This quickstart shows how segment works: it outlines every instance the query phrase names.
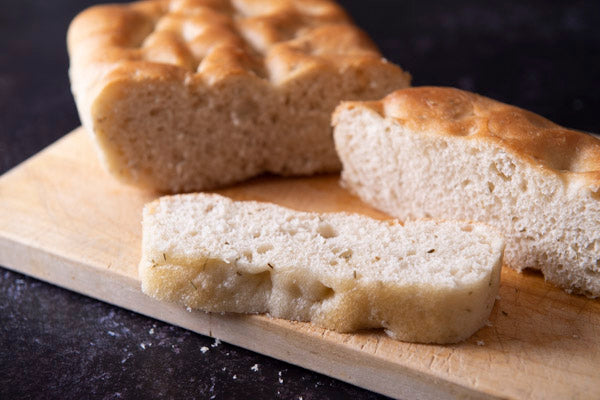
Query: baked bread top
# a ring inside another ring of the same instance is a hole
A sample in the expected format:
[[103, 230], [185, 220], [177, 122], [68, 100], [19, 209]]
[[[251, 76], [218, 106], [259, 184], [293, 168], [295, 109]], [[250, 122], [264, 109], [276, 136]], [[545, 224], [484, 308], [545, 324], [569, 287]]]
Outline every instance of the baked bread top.
[[499, 143], [506, 149], [537, 168], [560, 175], [567, 179], [580, 182], [587, 186], [600, 198], [600, 140], [592, 135], [562, 127], [536, 114], [517, 107], [502, 103], [483, 96], [453, 88], [437, 87], [416, 87], [395, 91], [380, 101], [354, 103], [349, 101], [341, 107], [346, 108], [359, 104], [370, 108], [384, 117], [393, 119], [410, 130], [440, 135], [469, 137], [475, 140], [486, 140]]
[[214, 84], [228, 77], [238, 75], [251, 75], [265, 80], [274, 85], [282, 85], [291, 80], [297, 80], [317, 69], [334, 67], [341, 71], [353, 65], [387, 63], [367, 35], [354, 25], [341, 7], [328, 0], [295, 1], [289, 0], [236, 0], [232, 1], [208, 0], [148, 0], [122, 5], [102, 5], [89, 8], [74, 18], [68, 33], [68, 46], [71, 59], [71, 72], [76, 98], [84, 92], [91, 98], [90, 93], [105, 86], [108, 82], [123, 79], [141, 80], [145, 78], [184, 81], [188, 84]]

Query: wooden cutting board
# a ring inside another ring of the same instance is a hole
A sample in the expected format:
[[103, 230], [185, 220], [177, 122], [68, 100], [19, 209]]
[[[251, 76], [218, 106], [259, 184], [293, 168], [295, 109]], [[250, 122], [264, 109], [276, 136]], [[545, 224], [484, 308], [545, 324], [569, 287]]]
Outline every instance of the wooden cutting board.
[[[600, 398], [600, 301], [569, 295], [547, 283], [536, 273], [519, 274], [503, 268], [500, 295], [492, 312], [489, 324], [464, 343], [448, 346], [411, 344], [394, 341], [377, 331], [354, 334], [340, 334], [305, 324], [258, 316], [217, 315], [186, 311], [179, 306], [158, 302], [141, 294], [137, 272], [141, 235], [141, 210], [144, 203], [155, 198], [158, 194], [122, 185], [103, 171], [85, 133], [78, 129], [0, 178], [0, 264], [15, 270], [95, 298], [316, 371], [392, 397], [411, 398], [482, 398], [567, 399]], [[250, 199], [268, 201], [301, 210], [330, 211], [354, 211], [381, 218], [385, 216], [362, 203], [338, 186], [338, 176], [329, 175], [302, 179], [261, 178], [219, 192], [235, 199]]]

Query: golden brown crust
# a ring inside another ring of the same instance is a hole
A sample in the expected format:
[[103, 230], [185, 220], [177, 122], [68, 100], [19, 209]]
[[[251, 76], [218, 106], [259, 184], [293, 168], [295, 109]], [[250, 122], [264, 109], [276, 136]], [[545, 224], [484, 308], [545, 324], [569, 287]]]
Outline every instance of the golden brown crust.
[[416, 87], [395, 91], [380, 101], [358, 103], [346, 102], [346, 108], [355, 104], [365, 105], [387, 118], [391, 118], [412, 131], [451, 136], [460, 136], [475, 140], [488, 140], [499, 144], [508, 151], [533, 164], [566, 176], [582, 178], [589, 186], [600, 186], [600, 140], [591, 135], [562, 127], [534, 113], [472, 93], [453, 88], [435, 87]]
[[[85, 70], [108, 64], [115, 69], [128, 61], [142, 61], [177, 66], [190, 75], [200, 74], [204, 81], [213, 83], [228, 76], [242, 73], [253, 74], [278, 83], [318, 64], [328, 63], [340, 71], [354, 61], [354, 57], [368, 58], [371, 63], [382, 63], [381, 55], [366, 35], [353, 25], [340, 7], [328, 0], [294, 1], [260, 1], [240, 0], [231, 2], [198, 0], [149, 0], [125, 5], [113, 5], [92, 7], [78, 15], [72, 23], [68, 35], [68, 45], [72, 63], [74, 86], [79, 83], [79, 74], [86, 75]], [[145, 67], [138, 64], [128, 71], [133, 76]]]

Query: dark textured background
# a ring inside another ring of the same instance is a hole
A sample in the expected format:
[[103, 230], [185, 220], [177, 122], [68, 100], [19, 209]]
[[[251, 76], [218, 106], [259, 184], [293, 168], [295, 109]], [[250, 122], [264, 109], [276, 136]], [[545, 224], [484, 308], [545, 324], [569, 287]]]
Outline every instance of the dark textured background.
[[[223, 343], [212, 348], [213, 340], [84, 297], [0, 268], [0, 399], [27, 398], [253, 398], [316, 399], [355, 398], [368, 399], [380, 396], [327, 377]], [[470, 90], [535, 111], [563, 125], [583, 130], [600, 132], [600, 1], [504, 1], [500, 2], [460, 1], [449, 2], [380, 0], [376, 1], [342, 1], [360, 26], [367, 30], [387, 57], [412, 73], [415, 85], [448, 85]], [[4, 172], [40, 150], [77, 126], [79, 122], [68, 85], [65, 34], [69, 22], [76, 13], [94, 2], [71, 0], [0, 0], [0, 172]], [[257, 363], [258, 371], [250, 370]]]

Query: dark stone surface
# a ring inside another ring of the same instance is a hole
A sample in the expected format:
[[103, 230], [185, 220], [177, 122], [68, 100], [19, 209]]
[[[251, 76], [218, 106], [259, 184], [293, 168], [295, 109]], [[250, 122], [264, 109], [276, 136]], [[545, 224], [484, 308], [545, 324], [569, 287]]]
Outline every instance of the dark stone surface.
[[[214, 340], [108, 305], [0, 268], [0, 399], [28, 398], [240, 398], [326, 399], [345, 398], [376, 399], [380, 396], [327, 377], [223, 343], [213, 347]], [[459, 1], [449, 2], [380, 0], [376, 1], [342, 1], [360, 25], [371, 35], [387, 57], [413, 73], [415, 85], [434, 84], [464, 88], [533, 110], [561, 124], [583, 130], [600, 132], [598, 113], [600, 102], [600, 1], [507, 1], [499, 2]], [[68, 87], [65, 33], [69, 22], [75, 14], [94, 2], [70, 0], [0, 0], [0, 172], [6, 171], [80, 124]], [[250, 369], [257, 363], [258, 371]]]

